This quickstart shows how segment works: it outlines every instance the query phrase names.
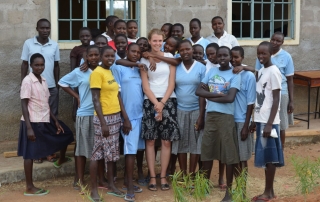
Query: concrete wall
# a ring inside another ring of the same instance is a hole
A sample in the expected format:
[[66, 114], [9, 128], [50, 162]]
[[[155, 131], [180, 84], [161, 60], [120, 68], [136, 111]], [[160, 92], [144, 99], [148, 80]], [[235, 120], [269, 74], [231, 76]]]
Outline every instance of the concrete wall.
[[[22, 46], [25, 40], [37, 34], [35, 29], [37, 20], [41, 18], [50, 18], [49, 0], [0, 0], [0, 56], [1, 60], [0, 67], [2, 71], [0, 75], [0, 101], [1, 105], [0, 110], [0, 152], [16, 149], [16, 141], [18, 137], [19, 121], [21, 115], [20, 98], [19, 100], [21, 54]], [[156, 27], [160, 28], [163, 23], [168, 22], [174, 23], [179, 22], [185, 26], [185, 36], [190, 37], [188, 29], [189, 20], [195, 17], [199, 18], [202, 22], [202, 32], [203, 36], [207, 36], [212, 33], [210, 20], [214, 16], [219, 15], [226, 19], [227, 15], [227, 1], [211, 0], [177, 0], [173, 1], [165, 0], [157, 0], [155, 1], [147, 0], [147, 14], [148, 30]], [[320, 69], [317, 64], [318, 52], [320, 49], [320, 37], [317, 36], [320, 32], [320, 1], [316, 0], [301, 0], [301, 21], [300, 44], [297, 46], [284, 46], [283, 48], [292, 54], [295, 64], [296, 70], [303, 70]], [[61, 120], [65, 121], [73, 129], [73, 125], [70, 116], [71, 98], [60, 90], [60, 106], [59, 111]], [[295, 87], [295, 103], [297, 112], [306, 111], [306, 98], [307, 93], [306, 88], [300, 87]], [[60, 63], [61, 71], [61, 75], [65, 75], [69, 70], [69, 54], [70, 50], [61, 50], [61, 59]], [[254, 65], [256, 47], [245, 47], [245, 63], [249, 65]], [[315, 99], [315, 93], [313, 93], [313, 102]]]

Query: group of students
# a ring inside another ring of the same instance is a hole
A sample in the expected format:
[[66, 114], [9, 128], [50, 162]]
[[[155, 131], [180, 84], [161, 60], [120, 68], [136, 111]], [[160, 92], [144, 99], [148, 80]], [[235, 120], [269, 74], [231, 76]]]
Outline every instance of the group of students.
[[[184, 40], [184, 26], [179, 23], [174, 24], [166, 23], [159, 29], [152, 29], [146, 37], [137, 37], [138, 24], [134, 21], [124, 21], [115, 16], [108, 16], [106, 20], [107, 32], [97, 36], [92, 36], [89, 28], [82, 28], [79, 33], [81, 45], [74, 48], [70, 54], [71, 72], [61, 78], [58, 83], [60, 87], [74, 98], [74, 118], [76, 130], [75, 162], [76, 172], [74, 183], [74, 189], [80, 189], [78, 183], [83, 184], [86, 159], [90, 158], [91, 195], [87, 197], [92, 201], [101, 201], [97, 188], [108, 190], [108, 194], [123, 198], [127, 201], [135, 201], [135, 193], [143, 192], [139, 186], [133, 185], [134, 165], [137, 159], [138, 177], [138, 184], [156, 192], [158, 188], [156, 178], [160, 178], [162, 191], [170, 190], [167, 177], [175, 172], [176, 159], [183, 173], [195, 173], [197, 167], [205, 172], [206, 177], [210, 179], [214, 159], [219, 161], [219, 187], [226, 192], [222, 201], [231, 201], [230, 191], [234, 175], [238, 176], [241, 171], [247, 172], [247, 162], [251, 157], [254, 146], [253, 133], [256, 129], [255, 158], [255, 166], [265, 168], [266, 184], [264, 193], [253, 198], [254, 201], [267, 201], [275, 198], [273, 184], [276, 167], [284, 166], [282, 132], [288, 125], [288, 116], [284, 121], [279, 112], [283, 106], [285, 115], [293, 112], [292, 89], [293, 62], [290, 54], [280, 48], [285, 36], [279, 32], [274, 33], [270, 42], [261, 42], [257, 49], [257, 59], [255, 68], [243, 64], [244, 50], [239, 45], [235, 37], [225, 32], [223, 18], [217, 16], [212, 19], [213, 34], [205, 39], [200, 35], [201, 23], [199, 19], [192, 19], [189, 25], [191, 37]], [[23, 115], [21, 122], [18, 154], [24, 157], [27, 186], [26, 195], [45, 195], [50, 191], [36, 188], [32, 182], [32, 159], [37, 159], [61, 150], [61, 156], [54, 165], [58, 168], [71, 159], [65, 156], [66, 146], [73, 141], [72, 131], [50, 112], [48, 101], [49, 94], [44, 77], [40, 76], [44, 69], [45, 58], [37, 53], [30, 57], [31, 73], [23, 79], [21, 90], [22, 109]], [[121, 152], [125, 155], [124, 194], [115, 186], [116, 174], [116, 164]], [[156, 149], [161, 146], [160, 161], [161, 169], [158, 175], [155, 170]], [[148, 177], [144, 176], [142, 166], [144, 151], [148, 167]], [[287, 122], [283, 128], [279, 128], [280, 120]], [[187, 156], [188, 152], [190, 156], [189, 170], [187, 166]], [[48, 146], [49, 150], [44, 151], [47, 143], [57, 147]], [[226, 166], [226, 185], [223, 175]], [[284, 104], [279, 104], [283, 102], [283, 94], [287, 97]], [[108, 181], [103, 176], [106, 172]], [[51, 140], [45, 134], [50, 134]]]

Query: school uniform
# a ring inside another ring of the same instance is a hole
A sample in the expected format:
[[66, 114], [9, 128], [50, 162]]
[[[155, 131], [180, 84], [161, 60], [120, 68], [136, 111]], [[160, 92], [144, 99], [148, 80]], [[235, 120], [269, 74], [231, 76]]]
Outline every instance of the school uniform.
[[236, 124], [236, 128], [238, 141], [238, 145], [240, 161], [247, 161], [251, 158], [253, 150], [254, 142], [254, 138], [253, 133], [249, 133], [247, 139], [243, 141], [241, 139], [241, 131], [244, 125], [246, 119], [247, 109], [248, 105], [252, 105], [255, 103], [256, 97], [256, 80], [255, 76], [252, 72], [243, 70], [239, 73], [241, 77], [240, 90], [236, 95], [234, 103], [235, 103], [235, 108], [234, 117]]
[[134, 38], [136, 39], [127, 38], [128, 42], [132, 43], [136, 43], [136, 41], [140, 38], [138, 37]]
[[[278, 167], [284, 166], [284, 160], [282, 147], [280, 137], [279, 125], [280, 121], [279, 113], [280, 107], [280, 100], [276, 116], [275, 116], [272, 127], [276, 131], [278, 138], [270, 137], [266, 138], [262, 136], [264, 128], [269, 118], [272, 106], [274, 102], [273, 97], [273, 90], [280, 89], [281, 91], [281, 74], [277, 66], [273, 65], [267, 68], [262, 67], [258, 73], [258, 77], [256, 85], [256, 97], [254, 115], [254, 120], [256, 123], [256, 132], [255, 157], [255, 166], [265, 168], [267, 163], [271, 163]], [[280, 92], [279, 95], [280, 98]]]
[[[287, 110], [289, 102], [289, 96], [288, 91], [287, 78], [286, 77], [295, 75], [294, 74], [294, 66], [292, 58], [290, 54], [286, 51], [281, 48], [277, 53], [272, 55], [271, 58], [272, 64], [276, 65], [279, 69], [281, 74], [282, 81], [281, 79], [281, 91], [280, 114], [280, 130], [285, 130], [290, 126], [288, 125], [293, 125], [293, 113], [289, 114]], [[255, 68], [258, 72], [263, 66], [259, 61], [258, 58], [256, 61]]]
[[60, 53], [59, 48], [57, 43], [49, 38], [48, 37], [48, 42], [46, 44], [42, 44], [38, 42], [36, 35], [35, 37], [28, 39], [24, 42], [21, 58], [21, 60], [26, 61], [28, 62], [29, 66], [29, 72], [33, 72], [32, 71], [30, 64], [30, 59], [33, 54], [38, 53], [42, 54], [44, 56], [45, 60], [45, 68], [41, 76], [43, 76], [46, 80], [50, 94], [49, 102], [50, 108], [50, 109], [56, 117], [58, 114], [59, 92], [57, 88], [56, 89], [56, 85], [54, 77], [54, 63], [59, 61], [60, 59]]
[[112, 74], [111, 70], [105, 69], [99, 66], [91, 73], [90, 80], [90, 89], [96, 89], [94, 88], [100, 89], [100, 102], [105, 121], [109, 130], [109, 136], [107, 137], [103, 136], [101, 127], [101, 123], [95, 110], [93, 121], [95, 133], [93, 150], [91, 160], [98, 160], [105, 159], [105, 163], [107, 166], [107, 162], [114, 162], [120, 159], [119, 152], [119, 138], [121, 121], [120, 110], [120, 106], [118, 98], [119, 86]]
[[[191, 37], [187, 39], [191, 42], [192, 46], [196, 44], [198, 44], [202, 46], [205, 51], [207, 46], [207, 45], [211, 44], [209, 43], [211, 42], [206, 39], [202, 37], [196, 42], [194, 43], [191, 38]], [[207, 57], [205, 53], [204, 54], [203, 60], [204, 58], [204, 60], [208, 58]]]
[[45, 78], [41, 76], [42, 82], [41, 84], [38, 79], [33, 73], [29, 73], [23, 80], [21, 85], [20, 96], [21, 99], [28, 99], [28, 110], [30, 123], [36, 138], [35, 142], [30, 141], [27, 137], [27, 126], [25, 120], [23, 116], [21, 117], [20, 126], [18, 146], [18, 156], [23, 156], [24, 159], [39, 159], [45, 156], [50, 155], [60, 150], [65, 148], [74, 140], [72, 132], [63, 122], [59, 121], [59, 123], [63, 129], [64, 133], [62, 132], [58, 135], [56, 134], [57, 130], [55, 123], [50, 117], [49, 96], [50, 96], [47, 83]]
[[196, 90], [205, 75], [205, 66], [199, 62], [195, 61], [192, 65], [188, 71], [182, 62], [178, 65], [176, 70], [175, 91], [177, 98], [177, 112], [178, 122], [181, 138], [181, 140], [173, 141], [172, 146], [172, 153], [175, 154], [182, 153], [201, 154], [201, 145], [202, 141], [203, 131], [195, 131], [195, 125], [199, 117], [199, 97], [195, 95]]
[[111, 67], [111, 69], [114, 77], [117, 82], [121, 87], [121, 96], [123, 104], [132, 126], [132, 130], [126, 135], [121, 131], [122, 136], [124, 140], [124, 155], [129, 154], [136, 154], [138, 150], [142, 150], [145, 149], [145, 143], [141, 136], [141, 132], [143, 112], [143, 101], [144, 99], [142, 87], [142, 83], [140, 75], [140, 71], [138, 67], [127, 67], [119, 65], [115, 65]]
[[107, 36], [107, 32], [103, 32], [105, 33], [100, 34], [107, 38], [108, 42], [111, 41], [112, 41], [112, 39], [108, 34]]
[[218, 68], [221, 66], [218, 64], [211, 63], [208, 59], [204, 60], [206, 61], [206, 75], [208, 73], [211, 68]]
[[[234, 117], [234, 103], [223, 103], [213, 102], [208, 100], [206, 112], [207, 112], [205, 124], [204, 133], [202, 141], [201, 152], [201, 160], [204, 161], [219, 160], [227, 165], [239, 163], [239, 159], [237, 137], [235, 126]], [[209, 92], [217, 94], [228, 94], [229, 88], [235, 88], [240, 91], [240, 81], [241, 79], [239, 74], [233, 74], [232, 69], [221, 71], [217, 68], [212, 68], [206, 75], [202, 81], [209, 86]]]
[[229, 34], [225, 31], [224, 31], [223, 35], [219, 38], [216, 37], [214, 33], [206, 38], [210, 43], [216, 43], [220, 46], [226, 46], [230, 48], [231, 49], [236, 46], [239, 46], [239, 44], [237, 40], [233, 35]]
[[89, 69], [85, 72], [81, 71], [80, 68], [75, 68], [74, 70], [61, 78], [58, 83], [61, 87], [65, 87], [78, 88], [80, 101], [80, 105], [77, 110], [76, 123], [76, 147], [75, 156], [85, 156], [86, 158], [90, 158], [92, 154], [93, 147], [94, 141], [94, 128], [93, 124], [94, 106], [92, 100], [92, 95], [90, 87], [90, 82], [89, 82], [92, 71], [93, 70]]
[[[155, 115], [156, 111], [154, 109], [154, 105], [145, 94], [144, 98], [143, 109], [142, 132], [142, 138], [149, 140], [154, 140], [160, 138], [163, 140], [167, 140], [172, 141], [180, 139], [180, 135], [177, 120], [177, 106], [176, 95], [174, 91], [173, 91], [166, 103], [163, 109], [162, 116], [162, 121], [155, 121]], [[156, 64], [157, 71], [147, 71], [148, 76], [150, 89], [153, 93], [159, 102], [163, 98], [167, 90], [169, 84], [170, 68], [169, 64], [162, 61]], [[148, 68], [150, 64], [148, 60], [142, 57], [140, 62], [145, 64]], [[168, 57], [173, 58], [173, 55], [170, 53], [164, 53], [164, 57]]]

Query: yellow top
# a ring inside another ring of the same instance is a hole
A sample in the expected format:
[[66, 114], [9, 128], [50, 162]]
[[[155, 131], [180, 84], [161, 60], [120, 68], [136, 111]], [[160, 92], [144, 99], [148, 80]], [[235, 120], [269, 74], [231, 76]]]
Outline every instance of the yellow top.
[[[98, 66], [92, 73], [90, 77], [90, 87], [91, 89], [96, 88], [101, 90], [100, 93], [100, 99], [102, 110], [103, 115], [113, 114], [119, 112], [120, 110], [120, 106], [118, 98], [119, 86], [112, 74], [111, 70], [109, 70], [105, 69], [100, 66]], [[94, 114], [97, 115], [95, 110]]]

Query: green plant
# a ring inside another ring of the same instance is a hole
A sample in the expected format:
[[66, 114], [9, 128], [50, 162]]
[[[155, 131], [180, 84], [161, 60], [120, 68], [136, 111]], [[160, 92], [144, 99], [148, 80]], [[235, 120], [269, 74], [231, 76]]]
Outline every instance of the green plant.
[[[80, 179], [77, 184], [80, 188], [80, 192], [83, 200], [86, 200], [91, 201], [88, 196], [90, 196], [90, 193], [91, 195], [89, 188], [88, 190], [88, 185], [84, 185], [80, 183]], [[100, 199], [102, 199], [102, 202], [103, 200], [104, 202], [103, 197], [102, 193], [99, 193]]]
[[193, 200], [197, 201], [201, 201], [206, 198], [206, 197], [210, 192], [210, 190], [212, 186], [213, 185], [211, 181], [206, 178], [204, 172], [202, 171], [198, 171], [195, 173], [184, 174], [182, 171], [179, 171], [174, 173], [175, 174], [171, 176], [173, 192], [174, 192], [174, 198], [176, 202], [187, 202]]
[[244, 168], [235, 179], [233, 183], [234, 187], [233, 185], [234, 189], [233, 190], [229, 190], [232, 196], [232, 201], [235, 202], [249, 202], [252, 200], [248, 198], [247, 195], [246, 189], [248, 176], [247, 168]]
[[294, 167], [295, 172], [295, 176], [298, 180], [298, 184], [297, 188], [300, 192], [300, 193], [304, 195], [306, 200], [306, 196], [311, 192], [318, 186], [319, 186], [320, 172], [320, 158], [319, 158], [315, 161], [310, 160], [309, 158], [304, 158], [293, 156], [292, 155], [291, 160], [291, 161]]

